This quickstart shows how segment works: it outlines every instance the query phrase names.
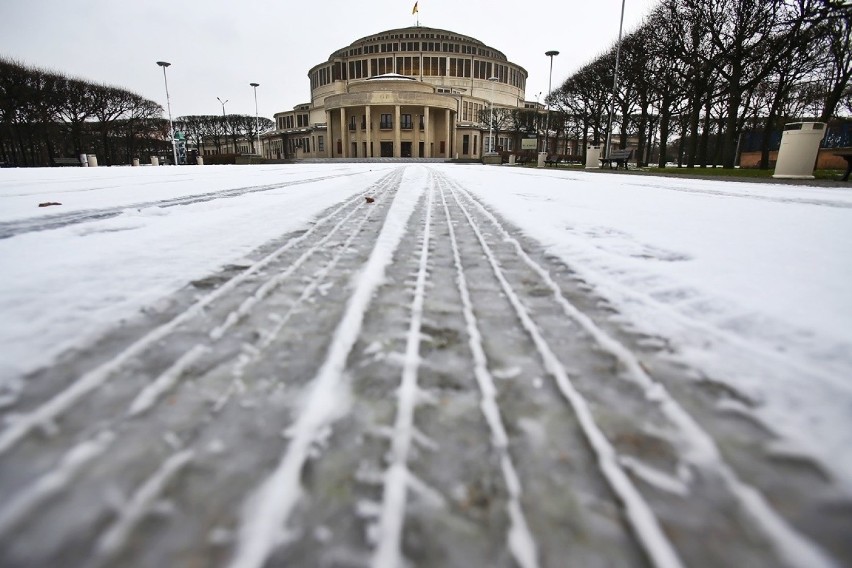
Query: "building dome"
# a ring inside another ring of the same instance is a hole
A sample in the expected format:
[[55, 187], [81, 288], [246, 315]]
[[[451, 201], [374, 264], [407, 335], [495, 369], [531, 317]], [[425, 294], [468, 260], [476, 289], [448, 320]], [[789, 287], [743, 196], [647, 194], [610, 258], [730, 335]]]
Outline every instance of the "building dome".
[[525, 87], [528, 74], [524, 68], [509, 61], [503, 53], [471, 37], [448, 30], [415, 26], [389, 30], [366, 36], [332, 52], [328, 59], [308, 70], [312, 101], [291, 112], [276, 114], [277, 132], [299, 134], [298, 147], [291, 141], [284, 151], [300, 147], [303, 155], [352, 158], [385, 156], [402, 157], [478, 157], [482, 152], [484, 139], [480, 112], [489, 106], [523, 108]]

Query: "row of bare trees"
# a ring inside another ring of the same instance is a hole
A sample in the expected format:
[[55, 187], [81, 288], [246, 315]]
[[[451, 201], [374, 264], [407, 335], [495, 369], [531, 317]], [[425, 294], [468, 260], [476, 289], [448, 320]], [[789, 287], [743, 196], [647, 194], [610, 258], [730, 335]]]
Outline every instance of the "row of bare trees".
[[[612, 102], [612, 132], [616, 133], [622, 148], [634, 139], [639, 163], [646, 163], [658, 132], [659, 136], [659, 163], [661, 167], [674, 156], [689, 167], [717, 164], [734, 167], [740, 135], [747, 129], [761, 131], [762, 167], [767, 167], [771, 133], [790, 120], [809, 118], [825, 121], [852, 112], [852, 3], [848, 0], [661, 0], [642, 25], [621, 41], [617, 89], [612, 94], [617, 45], [579, 69], [551, 94], [549, 101], [558, 112], [559, 128], [582, 140], [584, 149], [588, 143], [599, 144], [607, 137]], [[675, 149], [668, 147], [674, 139], [680, 146]]]
[[274, 128], [274, 122], [268, 118], [251, 116], [245, 115], [229, 114], [231, 115], [193, 115], [178, 117], [175, 122], [175, 129], [185, 132], [187, 141], [200, 150], [205, 144], [214, 148], [217, 154], [238, 153], [238, 140], [250, 146], [253, 153], [259, 153], [256, 143], [258, 133], [263, 134], [270, 131]]
[[[158, 104], [125, 89], [67, 77], [59, 73], [32, 68], [17, 62], [0, 58], [0, 162], [16, 166], [54, 165], [57, 158], [75, 158], [82, 154], [96, 154], [100, 163], [107, 165], [128, 164], [136, 157], [146, 161], [150, 155], [171, 156], [168, 121], [163, 116], [164, 109]], [[189, 144], [201, 149], [203, 144], [213, 145], [218, 153], [239, 153], [240, 141], [256, 153], [256, 137], [274, 128], [273, 120], [245, 115], [180, 116], [175, 122], [175, 129], [185, 132]]]
[[168, 149], [168, 122], [162, 118], [163, 109], [156, 103], [128, 90], [68, 77], [60, 73], [37, 69], [0, 57], [0, 162], [20, 166], [53, 165], [56, 158], [76, 157], [81, 154], [95, 153], [102, 164], [128, 164], [132, 158], [160, 153]]

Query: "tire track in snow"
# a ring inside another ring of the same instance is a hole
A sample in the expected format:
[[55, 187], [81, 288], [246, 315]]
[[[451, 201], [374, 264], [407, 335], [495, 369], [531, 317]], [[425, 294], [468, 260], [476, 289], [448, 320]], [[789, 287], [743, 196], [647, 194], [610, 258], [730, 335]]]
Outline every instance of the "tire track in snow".
[[86, 222], [103, 220], [119, 216], [127, 210], [142, 209], [154, 207], [163, 208], [196, 204], [221, 199], [239, 197], [246, 194], [261, 192], [324, 181], [344, 177], [359, 175], [364, 172], [340, 174], [259, 186], [249, 186], [196, 195], [149, 202], [142, 202], [116, 207], [94, 210], [83, 210], [63, 214], [38, 217], [0, 223], [0, 239], [9, 238], [24, 233], [58, 229], [67, 226]]
[[[318, 242], [308, 248], [282, 272], [269, 279], [235, 309], [226, 315], [223, 322], [210, 331], [208, 341], [214, 343], [224, 337], [226, 332], [246, 317], [279, 286], [289, 279], [312, 257], [337, 234], [356, 213], [366, 206], [361, 202], [332, 227]], [[210, 346], [200, 342], [178, 359], [174, 364], [143, 390], [131, 404], [127, 415], [134, 416], [146, 411], [155, 403], [157, 399], [173, 387], [180, 375], [190, 366], [210, 351]], [[326, 273], [335, 265], [372, 215], [373, 210], [371, 207], [351, 232], [343, 247], [338, 248], [333, 257], [333, 261], [327, 264]], [[300, 303], [312, 295], [319, 285], [317, 278], [313, 278], [300, 297], [276, 328], [280, 330]], [[389, 183], [397, 177], [391, 177]], [[382, 191], [388, 191], [386, 186]]]
[[541, 357], [547, 370], [554, 378], [561, 392], [572, 408], [580, 423], [583, 433], [596, 455], [600, 471], [623, 504], [627, 521], [653, 565], [660, 568], [681, 568], [682, 564], [674, 548], [663, 532], [652, 510], [620, 465], [615, 451], [595, 421], [585, 399], [574, 387], [564, 368], [543, 337], [540, 330], [514, 290], [506, 279], [493, 252], [484, 237], [478, 225], [458, 197], [453, 183], [449, 182], [450, 190], [458, 206], [476, 235], [494, 274]]
[[109, 431], [104, 431], [93, 438], [75, 446], [68, 451], [54, 468], [14, 495], [0, 510], [0, 538], [15, 527], [31, 515], [48, 500], [67, 488], [84, 467], [104, 453], [115, 440], [115, 435]]
[[420, 358], [421, 327], [429, 256], [434, 190], [431, 183], [428, 192], [424, 225], [414, 297], [411, 307], [411, 318], [407, 335], [402, 375], [397, 397], [399, 402], [391, 440], [390, 464], [384, 475], [383, 499], [379, 519], [379, 541], [372, 562], [373, 568], [396, 568], [401, 562], [401, 540], [405, 516], [407, 488], [409, 484], [410, 472], [407, 465], [413, 436], [414, 415], [418, 394], [418, 370]]
[[[282, 316], [276, 320], [273, 326], [260, 337], [257, 343], [244, 350], [232, 367], [233, 380], [226, 392], [216, 403], [213, 411], [218, 412], [222, 408], [236, 388], [236, 383], [241, 380], [248, 365], [258, 360], [286, 326], [296, 311], [316, 293], [322, 287], [325, 279], [349, 251], [353, 243], [372, 216], [373, 209], [371, 208], [369, 213], [363, 217], [341, 246], [336, 249], [331, 259], [318, 271], [312, 276], [300, 295]], [[387, 195], [390, 187], [384, 187], [381, 193], [376, 193], [376, 198], [381, 198]]]
[[397, 193], [367, 264], [358, 279], [343, 316], [336, 328], [325, 359], [317, 374], [311, 382], [304, 408], [290, 429], [292, 437], [277, 467], [260, 485], [245, 502], [235, 552], [230, 564], [231, 568], [261, 568], [278, 544], [286, 523], [301, 494], [301, 474], [313, 443], [336, 419], [343, 401], [340, 392], [343, 386], [346, 360], [360, 332], [365, 313], [370, 304], [372, 295], [382, 282], [385, 270], [390, 263], [408, 224], [411, 215], [424, 188], [418, 182]]
[[[193, 304], [188, 308], [165, 323], [148, 332], [107, 361], [85, 373], [70, 385], [36, 408], [16, 416], [13, 422], [0, 433], [0, 456], [6, 452], [35, 429], [41, 427], [51, 427], [55, 419], [72, 407], [81, 399], [108, 381], [114, 373], [159, 341], [165, 338], [185, 323], [204, 313], [205, 309], [224, 296], [286, 252], [307, 240], [323, 228], [337, 215], [349, 207], [363, 207], [363, 197], [359, 195], [348, 200], [324, 217], [318, 220], [304, 233], [292, 239]], [[401, 175], [399, 171], [385, 177], [385, 180]], [[187, 363], [179, 361], [176, 365]]]
[[648, 399], [656, 401], [662, 412], [678, 429], [689, 445], [686, 461], [695, 467], [715, 474], [721, 479], [749, 517], [767, 538], [782, 560], [792, 567], [804, 566], [818, 568], [830, 568], [836, 565], [819, 547], [793, 528], [776, 512], [772, 509], [758, 490], [739, 479], [734, 470], [726, 463], [713, 439], [669, 393], [664, 385], [656, 381], [646, 373], [633, 353], [596, 324], [592, 319], [568, 301], [548, 272], [529, 256], [515, 237], [511, 235], [494, 215], [489, 211], [464, 188], [457, 186], [459, 190], [476, 209], [489, 220], [505, 241], [510, 243], [524, 263], [537, 273], [551, 291], [566, 315], [582, 327], [597, 342], [600, 347], [614, 357], [625, 367], [630, 378], [643, 389]]
[[482, 396], [481, 408], [492, 434], [493, 444], [499, 453], [503, 476], [510, 496], [507, 506], [510, 522], [508, 539], [510, 551], [521, 568], [536, 568], [538, 564], [535, 540], [531, 534], [520, 504], [522, 489], [515, 467], [508, 450], [508, 438], [496, 399], [497, 393], [493, 377], [489, 371], [482, 338], [473, 308], [456, 237], [443, 188], [441, 188], [441, 199], [448, 227], [456, 272], [456, 282], [462, 300], [464, 317], [469, 337], [469, 344], [474, 360], [474, 374]]
[[151, 511], [156, 502], [171, 480], [186, 467], [191, 464], [195, 454], [193, 450], [184, 450], [171, 456], [161, 464], [159, 468], [138, 488], [131, 499], [121, 510], [116, 520], [102, 534], [98, 540], [95, 549], [95, 553], [101, 561], [109, 560], [124, 547], [137, 526]]
[[[212, 352], [212, 345], [198, 344], [188, 350], [173, 364], [139, 392], [128, 407], [126, 413], [101, 426], [100, 431], [89, 440], [74, 447], [49, 471], [0, 509], [0, 535], [36, 512], [37, 508], [68, 487], [73, 480], [91, 461], [100, 456], [122, 431], [121, 427], [125, 419], [136, 417], [151, 409], [201, 357]], [[348, 251], [351, 244], [371, 217], [375, 209], [371, 207], [350, 232], [343, 246], [335, 247], [332, 259], [314, 276], [285, 316], [276, 327], [276, 331], [280, 330], [295, 309], [317, 291], [325, 277]], [[308, 248], [286, 271], [289, 276], [332, 238], [356, 212], [365, 207], [362, 201], [315, 244]], [[400, 172], [388, 177], [384, 186], [371, 194], [381, 196], [398, 183]], [[273, 338], [266, 335], [261, 341], [261, 350], [270, 344]], [[271, 279], [280, 282], [279, 274]], [[221, 409], [214, 406], [214, 413]], [[268, 293], [270, 288], [261, 287]], [[259, 349], [255, 357], [261, 353]]]

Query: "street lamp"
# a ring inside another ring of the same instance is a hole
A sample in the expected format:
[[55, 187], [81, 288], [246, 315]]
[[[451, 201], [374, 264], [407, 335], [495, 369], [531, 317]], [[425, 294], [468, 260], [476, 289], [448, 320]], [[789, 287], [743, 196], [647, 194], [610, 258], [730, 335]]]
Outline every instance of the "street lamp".
[[167, 106], [169, 118], [170, 131], [170, 135], [173, 152], [174, 165], [178, 165], [176, 148], [174, 136], [174, 130], [171, 113], [166, 72], [166, 68], [171, 65], [169, 62], [163, 61], [156, 61], [157, 65], [163, 68], [165, 87], [167, 98]]
[[494, 153], [493, 125], [493, 117], [494, 89], [495, 85], [499, 77], [493, 76], [487, 79], [492, 83], [490, 112], [489, 127], [489, 139], [490, 149], [489, 154]]
[[[616, 51], [616, 57], [612, 91], [609, 112], [606, 144], [605, 148], [606, 156], [609, 156], [610, 152], [612, 120], [615, 102], [615, 95], [617, 83], [622, 33], [625, 3], [625, 0], [622, 0], [621, 15], [618, 41]], [[622, 138], [624, 135], [624, 129], [622, 126]]]
[[[225, 129], [226, 150], [227, 152], [227, 133], [228, 127], [227, 120], [225, 112], [225, 105], [229, 100], [222, 101], [222, 99], [217, 96], [217, 100], [221, 103], [222, 107], [223, 121], [223, 125]], [[236, 155], [236, 148], [235, 146], [234, 151]]]
[[253, 82], [249, 85], [253, 87], [254, 93], [256, 112], [256, 123], [257, 149], [257, 153], [261, 155], [261, 148], [259, 132], [259, 123], [258, 114], [257, 97], [256, 90], [260, 83]]
[[545, 148], [545, 152], [549, 152], [549, 125], [550, 103], [550, 99], [552, 88], [552, 73], [553, 57], [559, 55], [559, 51], [551, 50], [544, 54], [550, 58], [550, 68], [548, 92], [547, 103], [546, 131]]

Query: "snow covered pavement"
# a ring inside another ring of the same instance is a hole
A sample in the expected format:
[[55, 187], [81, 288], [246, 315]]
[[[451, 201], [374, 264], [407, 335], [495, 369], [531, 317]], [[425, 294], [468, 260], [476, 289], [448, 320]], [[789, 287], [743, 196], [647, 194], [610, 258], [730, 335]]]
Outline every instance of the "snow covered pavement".
[[[780, 282], [771, 300], [749, 291], [785, 262], [832, 278], [847, 277], [852, 205], [850, 192], [470, 166], [395, 164], [339, 164], [277, 167], [159, 168], [0, 172], [1, 327], [0, 564], [20, 566], [403, 566], [838, 566], [851, 562], [852, 486], [846, 445], [852, 425], [849, 301], [834, 294], [835, 283]], [[795, 219], [799, 239], [736, 243], [737, 238]], [[62, 202], [61, 211], [32, 213], [37, 200]], [[815, 261], [793, 246], [814, 247]], [[786, 306], [792, 297], [808, 306]]]

